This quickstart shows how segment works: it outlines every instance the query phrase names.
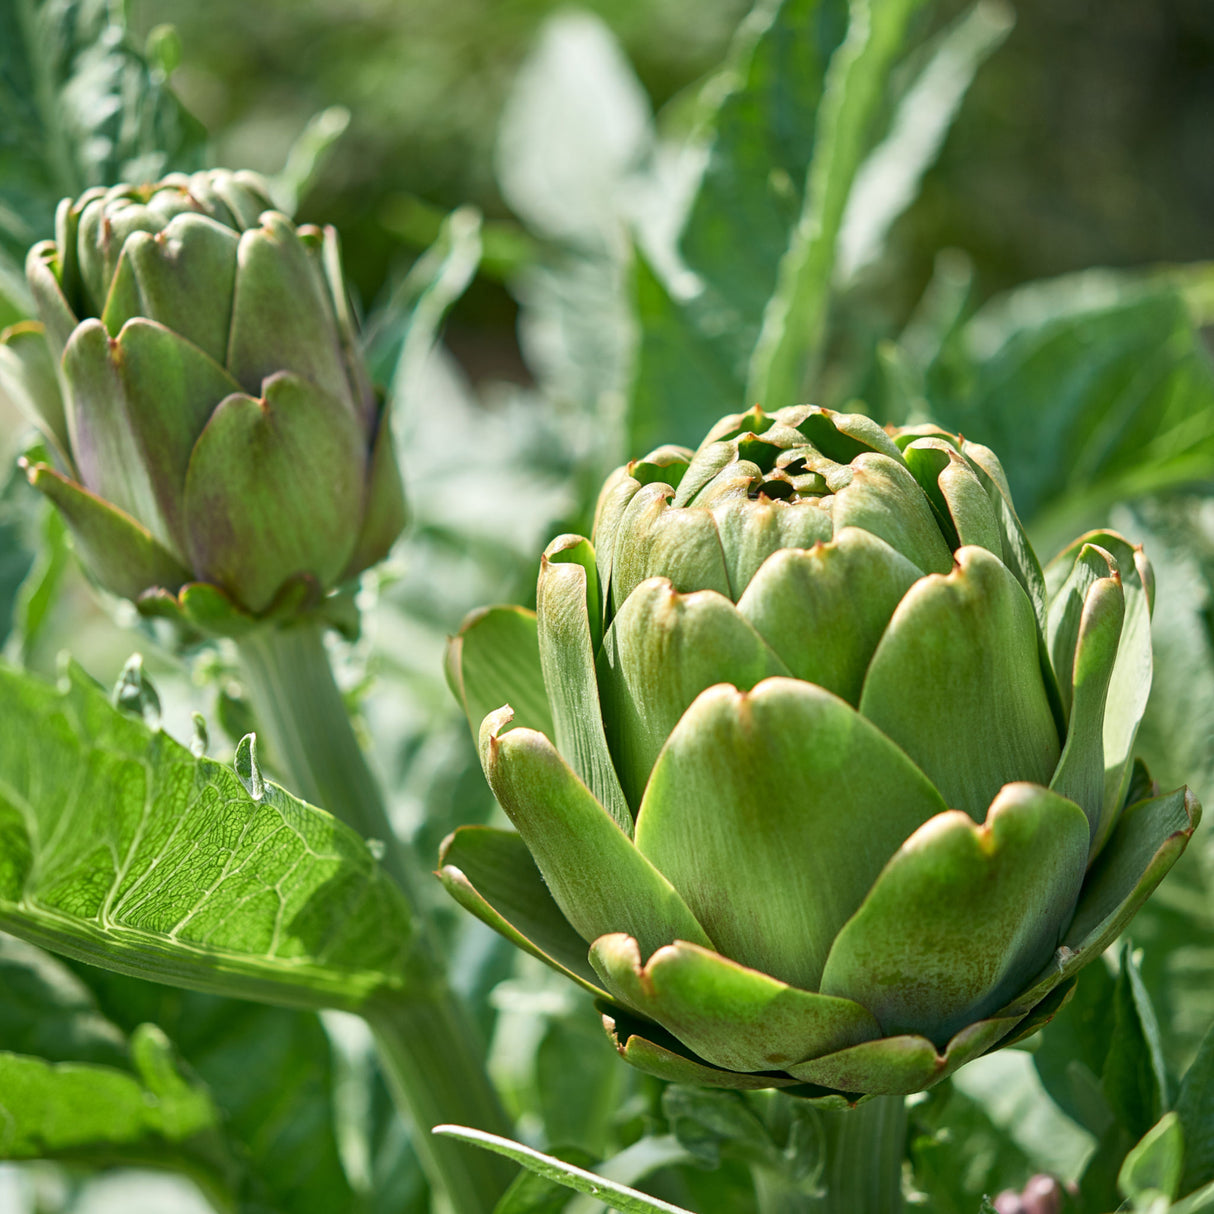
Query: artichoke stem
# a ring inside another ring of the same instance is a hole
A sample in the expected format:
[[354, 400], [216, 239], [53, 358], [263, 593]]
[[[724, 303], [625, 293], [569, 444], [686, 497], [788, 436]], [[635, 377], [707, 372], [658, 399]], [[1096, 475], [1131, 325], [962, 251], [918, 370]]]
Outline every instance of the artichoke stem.
[[811, 1178], [794, 1183], [786, 1174], [757, 1166], [754, 1171], [758, 1214], [900, 1214], [903, 1210], [903, 1167], [906, 1156], [907, 1116], [904, 1096], [878, 1096], [851, 1110], [822, 1112], [823, 1139], [818, 1147], [823, 1153], [821, 1169], [811, 1169]]
[[291, 792], [338, 817], [362, 836], [382, 843], [381, 867], [400, 884], [414, 910], [425, 903], [419, 874], [392, 828], [377, 781], [371, 773], [350, 722], [348, 711], [333, 676], [320, 625], [307, 621], [280, 628], [267, 626], [240, 639], [236, 645], [259, 731], [264, 733], [270, 758], [289, 782]]
[[375, 1038], [379, 1059], [396, 1104], [417, 1129], [412, 1143], [428, 1177], [441, 1177], [442, 1188], [434, 1208], [436, 1214], [485, 1214], [494, 1208], [518, 1170], [508, 1160], [451, 1139], [433, 1136], [428, 1130], [436, 1124], [451, 1123], [479, 1128], [505, 1126], [505, 1118], [481, 1060], [468, 1049], [470, 1023], [464, 1008], [423, 996], [419, 998], [396, 998], [364, 1013]]
[[416, 936], [408, 988], [363, 1013], [374, 1033], [381, 1063], [398, 1108], [414, 1128], [414, 1146], [433, 1187], [447, 1199], [434, 1207], [446, 1214], [482, 1214], [492, 1209], [512, 1178], [514, 1167], [499, 1157], [430, 1135], [433, 1125], [453, 1122], [508, 1135], [510, 1127], [485, 1069], [483, 1044], [466, 1006], [448, 985], [430, 925], [420, 866], [393, 832], [380, 789], [365, 760], [331, 669], [320, 626], [305, 622], [281, 629], [267, 627], [238, 640], [238, 650], [259, 729], [264, 733], [270, 755], [294, 793], [332, 813], [363, 836], [383, 841], [382, 866], [399, 884], [412, 910]]

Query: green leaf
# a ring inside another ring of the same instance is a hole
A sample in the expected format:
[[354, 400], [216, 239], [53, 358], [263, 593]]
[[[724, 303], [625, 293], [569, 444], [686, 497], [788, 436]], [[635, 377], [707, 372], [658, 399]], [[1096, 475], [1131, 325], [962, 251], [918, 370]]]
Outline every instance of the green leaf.
[[722, 1150], [765, 1162], [775, 1162], [777, 1149], [767, 1128], [755, 1112], [738, 1093], [673, 1084], [662, 1092], [662, 1110], [680, 1144], [702, 1164], [715, 1169], [719, 1166]]
[[6, 935], [0, 935], [0, 986], [4, 997], [0, 1002], [0, 1039], [11, 1053], [38, 1056], [50, 1062], [86, 1061], [122, 1066], [126, 1060], [126, 1041], [123, 1032], [103, 1014], [89, 988], [62, 962], [30, 944]]
[[1121, 968], [1114, 995], [1114, 1021], [1108, 1056], [1102, 1076], [1102, 1089], [1115, 1115], [1135, 1139], [1143, 1137], [1170, 1105], [1168, 1079], [1162, 1055], [1159, 1027], [1135, 959], [1127, 943], [1122, 953]]
[[[974, 1193], [993, 1194], [1022, 1184], [1034, 1169], [1029, 1154], [993, 1116], [984, 1099], [963, 1093], [951, 1080], [932, 1087], [910, 1110], [909, 1154], [916, 1188], [929, 1195], [934, 1214], [975, 1214]], [[971, 1073], [980, 1063], [969, 1066]]]
[[1123, 1194], [1137, 1205], [1160, 1194], [1170, 1202], [1178, 1195], [1184, 1149], [1183, 1132], [1176, 1113], [1171, 1112], [1164, 1115], [1160, 1120], [1128, 1153], [1118, 1176], [1118, 1184]]
[[872, 127], [893, 61], [918, 0], [788, 0], [759, 6], [740, 33], [729, 64], [714, 84], [724, 95], [712, 122], [709, 158], [670, 266], [661, 278], [644, 264], [638, 273], [636, 295], [642, 335], [630, 411], [633, 444], [639, 449], [660, 438], [691, 442], [704, 426], [705, 401], [717, 401], [716, 411], [756, 401], [773, 406], [797, 401], [808, 362], [820, 344], [845, 210], [861, 160], [871, 145]]
[[[848, 0], [785, 0], [759, 6], [741, 29], [721, 79], [733, 85], [721, 102], [712, 124], [713, 139], [709, 159], [680, 239], [680, 250], [688, 268], [699, 277], [715, 314], [718, 340], [740, 385], [744, 380], [747, 365], [807, 190], [806, 175], [812, 163], [817, 173], [830, 96], [839, 72], [837, 53], [850, 29]], [[683, 436], [666, 434], [667, 441], [679, 441]]]
[[1067, 515], [1090, 517], [1116, 500], [1209, 476], [1214, 465], [1214, 371], [1180, 293], [1138, 275], [1092, 271], [1021, 288], [994, 299], [958, 331], [928, 370], [927, 393], [934, 421], [998, 450], [1008, 472], [1013, 499], [1022, 516], [1061, 539], [1071, 528]]
[[[542, 1119], [546, 1141], [570, 1143], [601, 1154], [607, 1143], [616, 1141], [615, 1130], [619, 1123], [621, 1103], [631, 1095], [634, 1076], [621, 1062], [602, 1026], [601, 1018], [593, 1015], [583, 999], [567, 999], [564, 1013], [544, 1017], [547, 1026], [532, 1058], [532, 1103]], [[616, 1175], [612, 1178], [628, 1182], [628, 1178]]]
[[1098, 1136], [1102, 1135], [1114, 1119], [1100, 1085], [1113, 1030], [1115, 980], [1105, 963], [1096, 961], [1080, 974], [1074, 995], [1042, 1035], [1032, 1059], [1038, 1076], [1050, 1096], [1063, 1112]]
[[[525, 1170], [520, 1173], [494, 1209], [493, 1214], [561, 1214], [571, 1200], [569, 1189], [541, 1173]], [[551, 1154], [563, 1164], [589, 1168], [595, 1163], [595, 1156], [579, 1147], [555, 1149]]]
[[618, 222], [617, 195], [652, 140], [650, 102], [614, 32], [602, 18], [590, 12], [557, 11], [543, 24], [533, 50], [519, 69], [501, 115], [497, 133], [496, 172], [502, 195], [513, 212], [525, 220], [531, 230], [562, 245], [591, 249], [611, 243]]
[[[1053, 1103], [1035, 1073], [1030, 1055], [1020, 1050], [1000, 1050], [981, 1058], [958, 1071], [950, 1081], [964, 1096], [979, 1103], [984, 1114], [1005, 1138], [1028, 1157], [1029, 1165], [1012, 1187], [1021, 1187], [1027, 1175], [1035, 1171], [1052, 1173], [1065, 1183], [1078, 1179], [1091, 1152], [1094, 1138]], [[963, 1137], [958, 1143], [960, 1158], [968, 1158], [967, 1143]]]
[[267, 783], [263, 800], [252, 801], [233, 772], [205, 759], [197, 759], [171, 739], [118, 712], [75, 666], [57, 689], [0, 666], [0, 699], [6, 706], [6, 727], [0, 738], [0, 927], [46, 948], [125, 973], [192, 988], [285, 1004], [356, 1009], [377, 993], [401, 988], [405, 981], [412, 932], [402, 898], [356, 835], [335, 820]]
[[109, 1020], [130, 1032], [140, 1021], [153, 1021], [167, 1033], [178, 1053], [209, 1089], [221, 1113], [226, 1140], [244, 1165], [241, 1195], [254, 1204], [297, 1214], [322, 1214], [354, 1208], [356, 1199], [344, 1170], [337, 1143], [336, 1069], [329, 1038], [316, 1015], [175, 989], [84, 966], [75, 967]]
[[824, 331], [841, 225], [858, 168], [870, 145], [872, 121], [883, 99], [889, 70], [901, 45], [907, 24], [923, 0], [852, 0], [847, 38], [832, 57], [816, 122], [814, 150], [800, 214], [779, 265], [775, 291], [766, 303], [762, 325], [750, 360], [746, 397], [771, 408], [798, 401], [809, 367], [819, 353]]
[[1205, 1214], [1214, 1209], [1214, 1183], [1202, 1187], [1185, 1199], [1173, 1205], [1170, 1210], [1170, 1214]]
[[740, 30], [728, 62], [711, 85], [722, 98], [708, 128], [709, 158], [683, 226], [675, 261], [682, 274], [659, 273], [639, 257], [634, 292], [641, 335], [629, 407], [629, 450], [645, 450], [661, 441], [695, 443], [708, 423], [723, 410], [744, 407], [748, 363], [793, 230], [798, 219], [817, 136], [815, 127], [831, 57], [846, 36], [848, 16], [847, 0], [778, 0], [758, 5]]
[[114, 0], [29, 0], [0, 9], [0, 220], [0, 248], [16, 258], [38, 237], [52, 233], [55, 203], [64, 195], [77, 195], [90, 185], [155, 180], [171, 169], [191, 170], [202, 166], [204, 131], [171, 94], [163, 67], [143, 57], [126, 29], [125, 6]]
[[451, 1125], [435, 1126], [433, 1132], [481, 1147], [511, 1159], [537, 1174], [578, 1192], [603, 1199], [622, 1214], [693, 1214], [691, 1212], [617, 1183], [593, 1172], [588, 1171], [505, 1138], [474, 1129]]
[[[62, 542], [57, 548], [48, 542], [49, 536], [43, 535], [41, 544], [37, 543], [39, 530], [46, 528], [45, 518], [58, 518], [57, 512], [44, 507], [45, 513], [40, 529], [40, 500], [30, 487], [24, 469], [14, 466], [8, 470], [0, 487], [0, 646], [14, 633], [22, 634], [23, 603], [31, 585], [38, 580], [38, 572], [58, 555], [62, 561]], [[57, 520], [58, 529], [62, 532], [62, 522]]]
[[662, 441], [698, 442], [707, 426], [721, 409], [743, 408], [743, 386], [718, 344], [702, 331], [693, 308], [674, 296], [640, 248], [634, 251], [632, 278], [632, 308], [641, 337], [629, 394], [628, 451], [645, 451]]
[[855, 176], [839, 234], [837, 280], [848, 286], [855, 274], [877, 259], [883, 250], [891, 226], [917, 196], [923, 176], [937, 156], [976, 73], [1010, 34], [1015, 18], [1014, 11], [1000, 0], [979, 0], [942, 31], [926, 50], [931, 54], [901, 96], [889, 120], [886, 135], [863, 162]]
[[1182, 1080], [1175, 1108], [1185, 1137], [1184, 1170], [1179, 1192], [1187, 1193], [1214, 1180], [1214, 1027], [1204, 1039], [1196, 1057]]
[[167, 1038], [155, 1025], [144, 1024], [131, 1037], [131, 1054], [135, 1074], [93, 1063], [51, 1062], [7, 1052], [0, 1054], [0, 1159], [53, 1159], [80, 1163], [173, 1166], [195, 1177], [202, 1185], [230, 1205], [232, 1166], [222, 1143], [219, 1114], [207, 1090], [180, 1072]]
[[390, 395], [397, 403], [397, 416], [416, 408], [428, 409], [430, 404], [416, 397], [423, 371], [437, 341], [444, 318], [476, 276], [482, 251], [480, 214], [471, 207], [461, 207], [446, 217], [436, 242], [415, 264], [384, 307], [379, 310], [365, 337], [368, 365], [376, 382], [390, 381]]

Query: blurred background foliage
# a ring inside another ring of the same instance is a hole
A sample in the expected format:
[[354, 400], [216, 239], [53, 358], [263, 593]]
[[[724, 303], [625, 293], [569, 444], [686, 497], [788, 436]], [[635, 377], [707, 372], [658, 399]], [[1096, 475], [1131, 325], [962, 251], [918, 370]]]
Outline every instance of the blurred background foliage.
[[[1202, 0], [1018, 0], [1007, 43], [978, 76], [883, 264], [881, 297], [903, 320], [928, 281], [937, 249], [959, 247], [973, 260], [978, 298], [1016, 284], [1096, 265], [1128, 266], [1214, 257], [1214, 71], [1214, 9]], [[332, 221], [342, 230], [350, 277], [368, 303], [379, 295], [394, 264], [433, 241], [438, 215], [468, 202], [494, 220], [512, 219], [493, 167], [499, 117], [511, 86], [545, 19], [568, 6], [561, 0], [271, 0], [254, 5], [228, 0], [197, 6], [162, 0], [131, 0], [131, 27], [142, 37], [164, 22], [176, 24], [183, 49], [173, 88], [211, 133], [217, 163], [277, 173], [293, 140], [314, 115], [334, 105], [348, 108], [352, 122], [299, 209], [302, 218]], [[616, 36], [651, 104], [670, 126], [686, 122], [689, 93], [718, 64], [747, 5], [741, 0], [606, 0], [577, 6], [603, 17]], [[457, 307], [448, 341], [475, 378], [527, 374], [512, 353], [513, 311], [511, 296], [482, 282]], [[944, 0], [927, 19], [942, 27], [968, 7], [960, 0]]]
[[[55, 201], [86, 186], [212, 163], [271, 173], [283, 207], [339, 226], [375, 373], [399, 399], [396, 435], [414, 515], [409, 534], [362, 590], [363, 637], [333, 654], [404, 833], [428, 856], [452, 827], [493, 813], [463, 720], [442, 679], [442, 647], [471, 607], [533, 598], [537, 555], [554, 532], [587, 526], [602, 474], [657, 439], [696, 440], [707, 424], [766, 382], [837, 408], [859, 399], [881, 421], [936, 420], [998, 449], [1040, 554], [1084, 528], [1109, 522], [1148, 545], [1158, 578], [1155, 688], [1139, 748], [1165, 787], [1187, 782], [1214, 804], [1214, 375], [1208, 350], [1214, 280], [1214, 7], [1202, 0], [874, 1], [891, 44], [826, 92], [852, 98], [856, 129], [820, 119], [824, 64], [846, 30], [847, 4], [732, 0], [624, 0], [568, 6], [547, 0], [214, 0], [205, 6], [143, 0], [0, 0], [0, 322], [29, 314], [19, 263], [26, 245], [52, 231]], [[1043, 1170], [1082, 1187], [1075, 1209], [1109, 1214], [1126, 1151], [1175, 1103], [1195, 1125], [1198, 1083], [1178, 1084], [1194, 1059], [1214, 1070], [1214, 852], [1208, 827], [1133, 926], [1134, 945], [1090, 975], [1035, 1055], [1013, 1050], [972, 1065], [915, 1103], [911, 1156], [923, 1206], [959, 1213]], [[0, 1003], [0, 1049], [101, 1064], [134, 1057], [141, 1024], [156, 1023], [221, 1110], [225, 1167], [241, 1210], [425, 1211], [429, 1199], [359, 1024], [165, 990], [18, 949], [0, 956], [10, 998]], [[749, 1208], [749, 1163], [786, 1167], [791, 1143], [814, 1142], [813, 1117], [786, 1099], [668, 1089], [619, 1065], [586, 1000], [444, 903], [436, 882], [434, 911], [491, 1043], [491, 1064], [524, 1138], [697, 1209]], [[167, 729], [188, 741], [193, 710], [212, 721], [211, 752], [224, 758], [253, 724], [230, 648], [183, 649], [118, 603], [99, 601], [69, 556], [61, 528], [8, 469], [30, 433], [0, 400], [0, 636], [8, 658], [49, 674], [64, 646], [108, 685], [137, 644], [160, 689]], [[201, 1198], [111, 1171], [147, 1156], [112, 1145], [62, 1166], [0, 1167], [0, 1210], [193, 1210]], [[801, 249], [810, 268], [782, 302], [808, 324], [771, 329], [767, 307], [803, 209], [834, 219]], [[549, 1186], [531, 1186], [502, 1213], [563, 1209]], [[767, 339], [795, 372], [750, 356]], [[1186, 1177], [1214, 1179], [1214, 1147]], [[806, 181], [806, 168], [829, 153], [833, 172]], [[1115, 1062], [1128, 1050], [1142, 1065], [1129, 1076]]]

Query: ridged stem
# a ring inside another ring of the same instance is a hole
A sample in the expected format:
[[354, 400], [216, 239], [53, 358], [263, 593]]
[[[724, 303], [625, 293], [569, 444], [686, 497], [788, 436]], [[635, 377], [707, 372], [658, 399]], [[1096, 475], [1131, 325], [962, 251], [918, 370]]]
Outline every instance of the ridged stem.
[[854, 1109], [822, 1113], [824, 1159], [822, 1168], [811, 1181], [795, 1182], [782, 1173], [758, 1167], [754, 1172], [758, 1214], [899, 1214], [903, 1211], [902, 1178], [906, 1146], [907, 1120], [905, 1098], [900, 1096], [876, 1097]]
[[265, 733], [271, 754], [291, 782], [291, 792], [340, 818], [365, 838], [379, 839], [384, 845], [382, 867], [403, 887], [412, 907], [419, 903], [419, 878], [391, 826], [381, 791], [364, 758], [333, 675], [320, 626], [304, 622], [287, 628], [263, 628], [237, 642], [240, 662], [259, 728]]
[[451, 1214], [483, 1214], [492, 1209], [511, 1179], [513, 1168], [499, 1157], [430, 1135], [433, 1125], [452, 1122], [508, 1135], [510, 1127], [485, 1069], [484, 1049], [467, 1008], [449, 986], [424, 913], [423, 868], [394, 834], [378, 783], [367, 765], [333, 674], [320, 627], [307, 623], [281, 629], [265, 628], [239, 641], [237, 645], [256, 720], [292, 792], [334, 814], [363, 836], [383, 841], [382, 867], [399, 883], [413, 912], [417, 941], [411, 960], [413, 980], [405, 993], [366, 1011], [396, 1103], [415, 1128], [415, 1150], [437, 1192], [443, 1193]]
[[496, 1094], [486, 1077], [482, 1059], [466, 1047], [472, 1026], [463, 1006], [456, 1007], [448, 992], [447, 998], [421, 997], [394, 999], [364, 1013], [372, 1031], [388, 1083], [398, 1107], [410, 1117], [417, 1130], [413, 1145], [429, 1178], [439, 1177], [449, 1210], [459, 1214], [489, 1214], [518, 1170], [505, 1158], [429, 1132], [434, 1125], [448, 1123], [481, 1128], [500, 1126], [491, 1132], [509, 1135], [510, 1131]]

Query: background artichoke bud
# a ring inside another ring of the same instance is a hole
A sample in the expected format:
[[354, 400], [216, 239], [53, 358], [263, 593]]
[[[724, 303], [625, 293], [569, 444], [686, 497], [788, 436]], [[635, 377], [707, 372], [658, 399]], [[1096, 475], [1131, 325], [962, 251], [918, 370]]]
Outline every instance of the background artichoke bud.
[[383, 557], [404, 524], [404, 501], [385, 408], [369, 384], [343, 279], [334, 229], [299, 226], [273, 209], [265, 184], [252, 173], [213, 172], [169, 176], [154, 186], [95, 189], [58, 207], [55, 239], [31, 248], [26, 270], [57, 370], [62, 396], [60, 407], [28, 401], [63, 460], [63, 469], [29, 466], [29, 479], [61, 508], [87, 565], [104, 586], [152, 612], [182, 614], [212, 631], [237, 631], [257, 617], [314, 605], [321, 595]]
[[473, 913], [600, 996], [622, 1055], [665, 1078], [745, 1088], [788, 1086], [830, 1102], [924, 1089], [968, 1060], [1030, 1032], [1059, 1008], [1079, 968], [1102, 952], [1182, 851], [1201, 811], [1188, 789], [1160, 796], [1131, 752], [1150, 684], [1151, 571], [1141, 551], [1111, 531], [1082, 536], [1043, 572], [1013, 510], [1003, 471], [991, 450], [931, 427], [886, 431], [865, 417], [802, 407], [725, 417], [695, 452], [666, 446], [614, 473], [601, 492], [592, 540], [562, 535], [541, 562], [536, 615], [501, 607], [472, 615], [450, 649], [449, 676], [478, 733], [485, 775], [518, 832], [465, 827], [445, 842], [440, 877]]

